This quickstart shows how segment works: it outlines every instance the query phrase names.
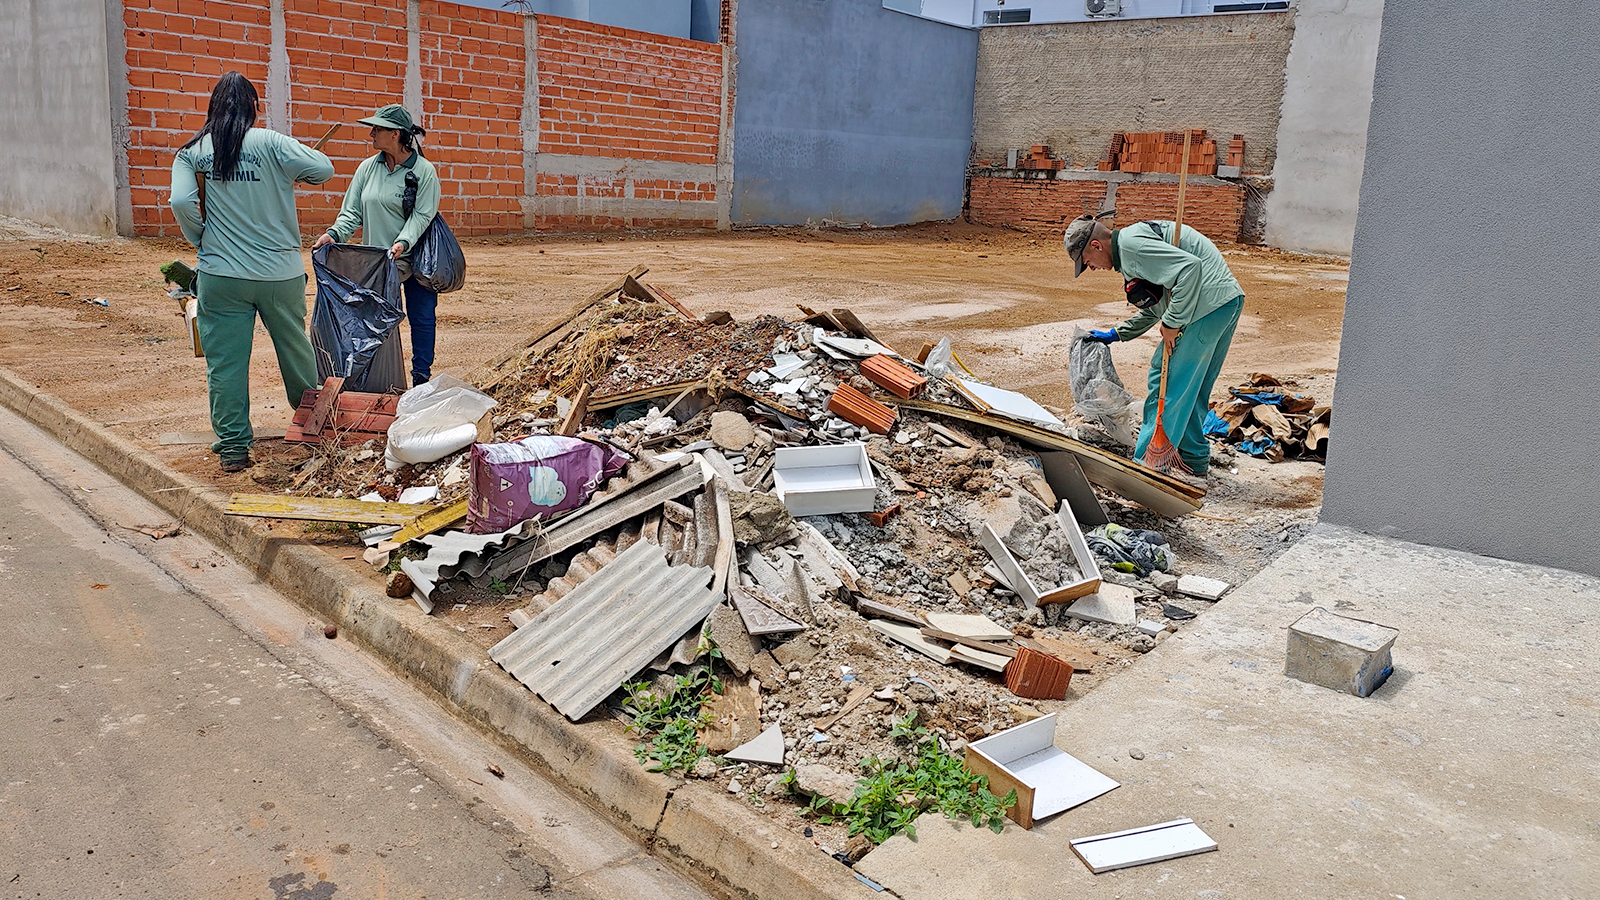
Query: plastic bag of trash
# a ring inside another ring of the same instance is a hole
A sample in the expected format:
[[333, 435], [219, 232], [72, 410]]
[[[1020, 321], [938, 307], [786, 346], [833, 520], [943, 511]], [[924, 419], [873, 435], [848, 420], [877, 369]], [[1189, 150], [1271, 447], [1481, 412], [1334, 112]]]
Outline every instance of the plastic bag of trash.
[[583, 505], [603, 481], [623, 470], [629, 458], [611, 447], [574, 438], [551, 435], [536, 435], [505, 443], [477, 443], [472, 446], [467, 527], [471, 534], [497, 534], [530, 519], [544, 519], [554, 514]]
[[[466, 265], [463, 253], [458, 241], [440, 214], [435, 214], [416, 242], [409, 256], [411, 275], [422, 286], [441, 294], [459, 290], [464, 284]], [[414, 208], [417, 186], [417, 175], [407, 172], [402, 200], [403, 214], [409, 219]]]
[[1069, 351], [1069, 384], [1075, 400], [1075, 412], [1101, 426], [1114, 440], [1128, 447], [1135, 446], [1142, 421], [1142, 406], [1126, 389], [1115, 371], [1109, 344], [1089, 339], [1086, 331], [1078, 327], [1074, 332]]
[[389, 428], [385, 456], [386, 467], [392, 472], [403, 465], [432, 462], [467, 447], [478, 439], [477, 423], [485, 413], [497, 405], [495, 400], [467, 383], [447, 375], [441, 375], [404, 393], [398, 401], [396, 418]]
[[317, 361], [319, 381], [334, 375], [345, 379], [342, 390], [381, 393], [406, 387], [403, 353], [398, 325], [404, 314], [399, 274], [385, 249], [348, 244], [331, 244], [318, 249], [312, 255], [317, 290], [310, 335]]
[[955, 371], [956, 365], [953, 358], [953, 352], [950, 341], [947, 337], [941, 339], [928, 354], [924, 362], [924, 366], [930, 375], [941, 378]]

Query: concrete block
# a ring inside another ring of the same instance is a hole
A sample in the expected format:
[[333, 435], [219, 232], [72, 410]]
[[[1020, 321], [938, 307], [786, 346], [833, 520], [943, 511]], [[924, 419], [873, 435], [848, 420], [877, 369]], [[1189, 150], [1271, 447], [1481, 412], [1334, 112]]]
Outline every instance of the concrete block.
[[1396, 629], [1331, 613], [1319, 606], [1296, 621], [1289, 629], [1286, 666], [1286, 674], [1299, 680], [1364, 697], [1373, 693], [1392, 673], [1391, 649], [1398, 635]]
[[1220, 178], [1237, 178], [1241, 177], [1241, 167], [1233, 165], [1217, 165], [1216, 176]]

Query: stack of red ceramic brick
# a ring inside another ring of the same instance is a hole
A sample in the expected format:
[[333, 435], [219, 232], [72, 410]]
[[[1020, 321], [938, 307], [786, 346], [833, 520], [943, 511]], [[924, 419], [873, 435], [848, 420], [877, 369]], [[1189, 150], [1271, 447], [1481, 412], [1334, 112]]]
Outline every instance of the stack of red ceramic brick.
[[1106, 157], [1098, 161], [1097, 169], [1101, 171], [1111, 171], [1117, 168], [1118, 161], [1125, 144], [1125, 133], [1116, 133], [1112, 136]]
[[337, 438], [340, 444], [361, 443], [373, 439], [386, 437], [389, 426], [395, 421], [399, 395], [350, 392], [339, 392], [327, 422], [318, 434], [305, 430], [312, 419], [316, 401], [322, 389], [308, 389], [303, 394], [284, 440], [288, 442], [316, 442]]
[[[1127, 133], [1117, 136], [1122, 138], [1121, 148], [1114, 150], [1114, 161], [1102, 161], [1102, 170], [1113, 168], [1126, 172], [1181, 173], [1184, 150], [1184, 132], [1179, 132]], [[1192, 175], [1214, 175], [1216, 168], [1216, 142], [1208, 139], [1203, 128], [1190, 131], [1189, 163], [1188, 172]], [[1111, 146], [1118, 148], [1115, 137]]]
[[851, 423], [881, 435], [888, 435], [896, 420], [896, 411], [876, 401], [864, 393], [846, 384], [840, 384], [828, 401], [827, 407], [828, 411]]
[[968, 218], [976, 224], [1036, 228], [1059, 228], [1079, 215], [1100, 211], [1107, 190], [1104, 182], [1088, 180], [1046, 180], [1034, 178], [1000, 177], [974, 175], [970, 181]]
[[1007, 689], [1022, 698], [1062, 700], [1066, 698], [1073, 670], [1072, 665], [1054, 656], [1025, 647], [1018, 649], [1017, 654], [1005, 667], [1004, 675]]
[[1245, 143], [1243, 135], [1235, 134], [1229, 142], [1226, 165], [1233, 167], [1242, 167], [1244, 158], [1244, 147]]
[[1065, 160], [1051, 158], [1050, 149], [1047, 145], [1032, 145], [1027, 156], [1018, 160], [1017, 168], [1027, 170], [1062, 170], [1065, 166]]
[[862, 362], [859, 367], [860, 373], [874, 383], [900, 398], [909, 399], [922, 393], [928, 385], [928, 379], [919, 375], [908, 367], [883, 354], [878, 354]]

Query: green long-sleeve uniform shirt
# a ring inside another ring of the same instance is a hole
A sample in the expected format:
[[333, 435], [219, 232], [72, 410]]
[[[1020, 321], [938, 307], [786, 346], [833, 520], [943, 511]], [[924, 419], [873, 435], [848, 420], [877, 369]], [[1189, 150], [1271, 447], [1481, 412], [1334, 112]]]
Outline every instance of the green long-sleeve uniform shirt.
[[[437, 214], [440, 196], [440, 186], [433, 164], [414, 151], [410, 157], [390, 171], [381, 152], [363, 161], [358, 167], [344, 198], [340, 213], [327, 232], [340, 242], [349, 242], [358, 230], [362, 232], [362, 243], [368, 246], [388, 248], [397, 242], [403, 242], [408, 257], [419, 237]], [[405, 176], [409, 172], [416, 172], [418, 185], [413, 212], [408, 218], [402, 214]]]
[[[323, 183], [333, 175], [333, 165], [326, 155], [278, 132], [254, 127], [246, 132], [235, 172], [224, 182], [211, 177], [214, 153], [210, 135], [179, 151], [173, 163], [170, 205], [185, 237], [198, 249], [199, 270], [217, 276], [255, 281], [281, 281], [305, 274], [294, 194], [294, 182]], [[196, 173], [206, 174], [206, 218], [202, 221]]]
[[1151, 309], [1140, 311], [1117, 327], [1118, 339], [1125, 341], [1141, 336], [1158, 322], [1180, 330], [1244, 294], [1214, 242], [1186, 225], [1182, 230], [1178, 246], [1173, 246], [1169, 240], [1173, 222], [1158, 221], [1159, 233], [1143, 222], [1112, 232], [1112, 266], [1128, 279], [1137, 278], [1169, 288], [1168, 296]]

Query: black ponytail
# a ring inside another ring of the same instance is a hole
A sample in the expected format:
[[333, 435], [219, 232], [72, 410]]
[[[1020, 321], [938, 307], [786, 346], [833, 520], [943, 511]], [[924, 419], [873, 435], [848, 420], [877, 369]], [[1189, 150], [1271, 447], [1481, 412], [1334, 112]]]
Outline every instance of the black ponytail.
[[213, 161], [210, 176], [213, 180], [225, 180], [232, 176], [237, 167], [245, 135], [257, 120], [258, 93], [251, 82], [237, 71], [230, 71], [222, 75], [211, 93], [206, 122], [200, 131], [180, 149], [185, 149], [198, 143], [207, 135], [211, 136], [213, 144]]
[[408, 129], [398, 129], [398, 137], [401, 148], [409, 152], [417, 152], [419, 156], [423, 155], [418, 138], [425, 135], [425, 130], [420, 126], [414, 124]]

